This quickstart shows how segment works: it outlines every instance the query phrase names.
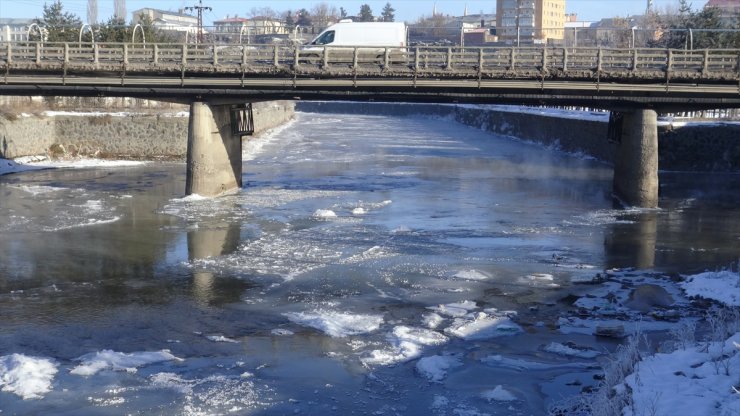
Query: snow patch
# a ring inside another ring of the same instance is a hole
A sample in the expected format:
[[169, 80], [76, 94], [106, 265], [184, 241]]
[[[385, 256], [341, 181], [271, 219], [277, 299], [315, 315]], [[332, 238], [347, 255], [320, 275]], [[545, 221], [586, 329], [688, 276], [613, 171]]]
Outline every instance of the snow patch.
[[316, 218], [328, 219], [329, 218], [335, 218], [338, 216], [337, 215], [334, 211], [326, 209], [318, 209], [314, 212], [313, 216]]
[[731, 271], [721, 271], [719, 272], [707, 272], [694, 275], [687, 277], [685, 282], [681, 282], [681, 287], [688, 296], [705, 298], [715, 300], [729, 306], [740, 306], [740, 272], [736, 273]]

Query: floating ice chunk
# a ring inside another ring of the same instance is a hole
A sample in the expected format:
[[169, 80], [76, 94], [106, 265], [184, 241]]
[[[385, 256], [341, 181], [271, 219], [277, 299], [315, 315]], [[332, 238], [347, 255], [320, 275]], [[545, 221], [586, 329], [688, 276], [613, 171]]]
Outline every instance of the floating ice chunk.
[[392, 230], [392, 233], [397, 234], [408, 234], [412, 232], [412, 229], [407, 226], [402, 225]]
[[560, 355], [567, 356], [583, 358], [594, 358], [602, 354], [598, 351], [584, 347], [579, 347], [574, 345], [570, 345], [552, 342], [544, 347], [544, 351]]
[[13, 354], [0, 357], [0, 390], [18, 395], [25, 400], [42, 398], [45, 393], [51, 391], [51, 384], [54, 377], [58, 371], [56, 366], [50, 359], [32, 357], [20, 354]]
[[441, 383], [447, 375], [447, 371], [455, 367], [461, 366], [462, 364], [458, 358], [453, 356], [442, 356], [436, 355], [434, 356], [424, 357], [419, 360], [416, 365], [416, 369], [419, 374], [432, 382]]
[[550, 274], [544, 273], [534, 273], [519, 279], [519, 283], [527, 284], [533, 286], [556, 288], [560, 287], [560, 285], [554, 282], [554, 276]]
[[513, 401], [517, 400], [517, 397], [507, 390], [502, 387], [501, 385], [497, 385], [493, 390], [484, 391], [481, 395], [482, 398], [490, 402], [492, 401], [505, 402]]
[[486, 313], [481, 312], [476, 315], [474, 319], [455, 319], [450, 327], [445, 329], [445, 333], [468, 340], [475, 340], [486, 339], [495, 337], [513, 335], [522, 332], [522, 329], [507, 316], [490, 316]]
[[423, 315], [422, 320], [423, 325], [430, 329], [434, 329], [438, 327], [445, 319], [436, 313], [430, 313]]
[[367, 212], [364, 208], [360, 207], [357, 207], [352, 210], [352, 214], [355, 215], [363, 215], [367, 213]]
[[294, 335], [294, 332], [286, 329], [279, 328], [277, 329], [273, 329], [271, 332], [272, 335], [281, 336], [289, 336]]
[[168, 349], [155, 352], [144, 352], [124, 353], [107, 350], [87, 354], [76, 359], [82, 363], [69, 372], [76, 375], [85, 376], [93, 375], [102, 370], [106, 369], [121, 370], [129, 372], [136, 372], [138, 367], [160, 362], [174, 360], [183, 361], [170, 353]]
[[390, 348], [374, 350], [360, 360], [366, 365], [391, 365], [410, 360], [420, 356], [424, 346], [439, 345], [447, 342], [448, 338], [442, 334], [428, 329], [403, 326], [398, 326], [387, 336], [391, 344]]
[[453, 276], [460, 279], [469, 280], [480, 281], [489, 279], [489, 276], [479, 271], [475, 270], [466, 270], [460, 271]]
[[736, 273], [731, 271], [722, 271], [718, 272], [707, 272], [686, 277], [686, 282], [681, 282], [681, 286], [688, 296], [695, 296], [709, 299], [713, 299], [729, 306], [740, 306], [740, 272]]
[[292, 312], [283, 314], [291, 321], [299, 325], [305, 326], [317, 329], [333, 337], [342, 337], [372, 332], [378, 329], [384, 318], [380, 315], [368, 315], [338, 312], [336, 311], [314, 311], [312, 312]]
[[222, 335], [209, 335], [211, 336], [206, 336], [207, 339], [214, 342], [239, 343], [239, 341], [234, 339], [228, 338]]
[[472, 301], [461, 301], [463, 302], [452, 303], [428, 308], [440, 314], [452, 317], [461, 317], [467, 315], [471, 311], [476, 309], [477, 307], [476, 303]]
[[400, 341], [406, 341], [421, 345], [429, 346], [430, 345], [439, 345], [447, 342], [448, 338], [444, 335], [438, 332], [427, 329], [402, 326], [396, 326], [392, 332], [392, 336]]
[[314, 212], [313, 216], [316, 218], [336, 218], [337, 216], [335, 212], [331, 210], [323, 209], [318, 209]]

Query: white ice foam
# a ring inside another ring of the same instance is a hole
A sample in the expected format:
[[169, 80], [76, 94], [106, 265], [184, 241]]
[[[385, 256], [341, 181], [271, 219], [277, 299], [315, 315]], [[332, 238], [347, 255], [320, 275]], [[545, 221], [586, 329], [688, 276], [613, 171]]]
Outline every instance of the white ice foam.
[[55, 375], [58, 372], [56, 364], [49, 359], [32, 357], [20, 354], [13, 354], [0, 357], [0, 390], [18, 395], [25, 400], [28, 399], [41, 399], [45, 393], [51, 391], [51, 385]]
[[87, 354], [76, 359], [82, 363], [69, 372], [76, 375], [85, 376], [93, 375], [102, 370], [106, 369], [110, 369], [118, 371], [136, 372], [137, 368], [150, 364], [166, 361], [177, 360], [181, 360], [170, 353], [168, 349], [154, 352], [144, 352], [124, 353], [107, 350]]
[[231, 338], [226, 337], [222, 335], [209, 335], [211, 336], [206, 336], [207, 339], [214, 342], [235, 343], [239, 343], [239, 341]]
[[378, 329], [384, 318], [380, 315], [373, 315], [357, 314], [334, 311], [325, 311], [317, 310], [310, 312], [291, 312], [282, 314], [291, 321], [299, 325], [305, 326], [317, 329], [333, 337], [344, 337], [372, 332]]
[[334, 211], [326, 209], [318, 209], [314, 212], [313, 216], [316, 218], [320, 218], [324, 219], [335, 218], [337, 217], [337, 215]]
[[443, 305], [439, 305], [434, 307], [427, 307], [430, 309], [442, 315], [453, 317], [461, 317], [467, 315], [471, 311], [476, 309], [477, 307], [476, 303], [472, 301], [461, 301], [463, 302], [452, 303]]
[[270, 330], [272, 335], [281, 336], [289, 336], [294, 335], [294, 332], [286, 329], [277, 328], [277, 329]]
[[355, 215], [363, 215], [367, 213], [367, 212], [364, 208], [360, 207], [357, 207], [352, 210], [352, 214]]
[[462, 364], [458, 358], [453, 356], [444, 356], [436, 355], [434, 356], [424, 357], [419, 360], [416, 365], [416, 371], [422, 376], [428, 379], [430, 382], [441, 383], [447, 375], [447, 371], [455, 367], [461, 366]]

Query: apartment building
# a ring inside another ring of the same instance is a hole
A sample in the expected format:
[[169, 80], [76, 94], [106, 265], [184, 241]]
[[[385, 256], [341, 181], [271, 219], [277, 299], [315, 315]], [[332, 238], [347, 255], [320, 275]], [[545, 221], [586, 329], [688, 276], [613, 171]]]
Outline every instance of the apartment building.
[[555, 41], [562, 41], [564, 34], [564, 28], [566, 19], [565, 6], [565, 0], [497, 0], [497, 33], [499, 40], [511, 44], [544, 44]]

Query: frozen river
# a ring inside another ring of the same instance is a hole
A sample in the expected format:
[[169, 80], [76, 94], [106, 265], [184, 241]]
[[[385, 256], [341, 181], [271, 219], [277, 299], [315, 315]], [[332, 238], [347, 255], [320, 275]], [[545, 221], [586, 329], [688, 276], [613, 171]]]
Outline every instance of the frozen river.
[[615, 349], [615, 340], [562, 329], [558, 319], [573, 310], [572, 301], [586, 286], [577, 284], [611, 268], [637, 268], [668, 274], [691, 273], [727, 266], [737, 261], [740, 244], [740, 176], [663, 173], [660, 210], [613, 210], [610, 167], [437, 119], [298, 113], [297, 120], [246, 146], [243, 190], [219, 199], [183, 198], [185, 166], [180, 163], [152, 163], [125, 167], [63, 168], [0, 176], [0, 356], [15, 357], [17, 382], [0, 390], [0, 414], [240, 414], [517, 415], [544, 414], [549, 404], [594, 385], [602, 352]]

